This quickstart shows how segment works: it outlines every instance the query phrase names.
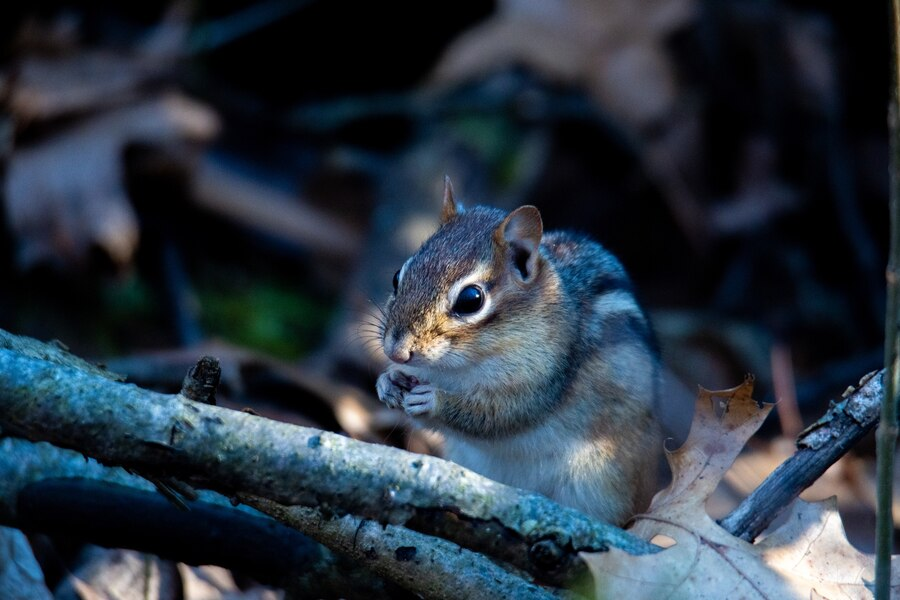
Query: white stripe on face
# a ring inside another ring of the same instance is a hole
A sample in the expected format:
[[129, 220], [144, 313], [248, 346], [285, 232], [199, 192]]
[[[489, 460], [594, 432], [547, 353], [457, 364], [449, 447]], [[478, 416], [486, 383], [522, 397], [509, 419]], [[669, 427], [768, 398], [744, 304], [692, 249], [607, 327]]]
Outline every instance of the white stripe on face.
[[402, 266], [398, 274], [398, 285], [403, 279], [408, 266], [410, 263], [413, 257], [409, 257]]

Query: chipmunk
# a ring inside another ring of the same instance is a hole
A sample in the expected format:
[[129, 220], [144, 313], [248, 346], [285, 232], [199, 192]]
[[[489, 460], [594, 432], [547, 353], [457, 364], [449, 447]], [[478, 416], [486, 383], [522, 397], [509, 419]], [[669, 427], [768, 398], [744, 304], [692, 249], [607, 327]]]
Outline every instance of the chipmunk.
[[446, 178], [440, 227], [393, 277], [394, 292], [386, 304], [382, 340], [384, 353], [393, 362], [377, 380], [378, 397], [391, 408], [401, 408], [421, 425], [438, 430], [446, 437], [446, 458], [497, 481], [537, 492], [611, 523], [622, 523], [645, 506], [656, 483], [657, 460], [662, 444], [654, 411], [659, 365], [653, 334], [631, 291], [631, 283], [619, 261], [597, 243], [584, 236], [567, 232], [543, 232], [542, 216], [534, 206], [523, 206], [508, 214], [490, 207], [463, 208], [455, 202], [450, 181]]

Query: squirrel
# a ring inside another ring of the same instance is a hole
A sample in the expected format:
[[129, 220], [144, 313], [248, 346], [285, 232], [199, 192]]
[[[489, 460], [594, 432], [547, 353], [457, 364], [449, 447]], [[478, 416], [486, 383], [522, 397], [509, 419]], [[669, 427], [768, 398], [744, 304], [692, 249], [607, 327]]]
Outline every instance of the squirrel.
[[446, 177], [440, 227], [393, 276], [394, 291], [385, 305], [382, 335], [383, 350], [391, 362], [376, 382], [379, 399], [391, 408], [402, 408], [415, 422], [444, 434], [448, 459], [492, 479], [537, 492], [607, 522], [621, 524], [646, 507], [657, 482], [657, 465], [662, 442], [654, 410], [658, 389], [659, 361], [654, 334], [632, 291], [631, 283], [619, 261], [598, 243], [585, 236], [568, 232], [544, 232], [540, 213], [534, 206], [523, 206], [509, 213], [482, 206], [465, 209], [454, 200], [451, 182]]

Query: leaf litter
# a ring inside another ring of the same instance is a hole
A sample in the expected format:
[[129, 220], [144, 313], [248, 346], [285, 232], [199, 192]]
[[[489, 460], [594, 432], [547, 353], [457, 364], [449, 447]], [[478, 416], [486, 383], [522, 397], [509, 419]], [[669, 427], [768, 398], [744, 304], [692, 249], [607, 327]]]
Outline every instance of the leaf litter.
[[[633, 556], [618, 550], [582, 555], [592, 573], [597, 598], [691, 598], [695, 599], [742, 598], [872, 598], [867, 585], [874, 580], [874, 556], [859, 552], [848, 542], [834, 497], [813, 503], [796, 500], [785, 523], [754, 545], [735, 537], [719, 526], [708, 514], [704, 505], [753, 433], [758, 429], [774, 405], [757, 403], [752, 397], [753, 381], [748, 377], [741, 386], [721, 391], [700, 390], [691, 431], [683, 447], [666, 453], [673, 475], [670, 486], [656, 495], [647, 513], [636, 517], [631, 532], [648, 540], [667, 538], [675, 543], [655, 555]], [[891, 577], [892, 595], [900, 593], [900, 573], [895, 565]]]

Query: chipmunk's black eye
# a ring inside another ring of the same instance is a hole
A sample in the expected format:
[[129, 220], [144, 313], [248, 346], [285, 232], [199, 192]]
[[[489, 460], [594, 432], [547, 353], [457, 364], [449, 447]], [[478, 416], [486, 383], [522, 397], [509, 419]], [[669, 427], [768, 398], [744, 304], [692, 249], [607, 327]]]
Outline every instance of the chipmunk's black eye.
[[470, 315], [479, 311], [482, 307], [484, 303], [484, 292], [478, 285], [468, 285], [461, 290], [452, 308], [453, 312], [459, 315]]
[[393, 277], [393, 288], [395, 293], [396, 293], [398, 289], [399, 281], [400, 270], [399, 270], [397, 271], [396, 271]]

